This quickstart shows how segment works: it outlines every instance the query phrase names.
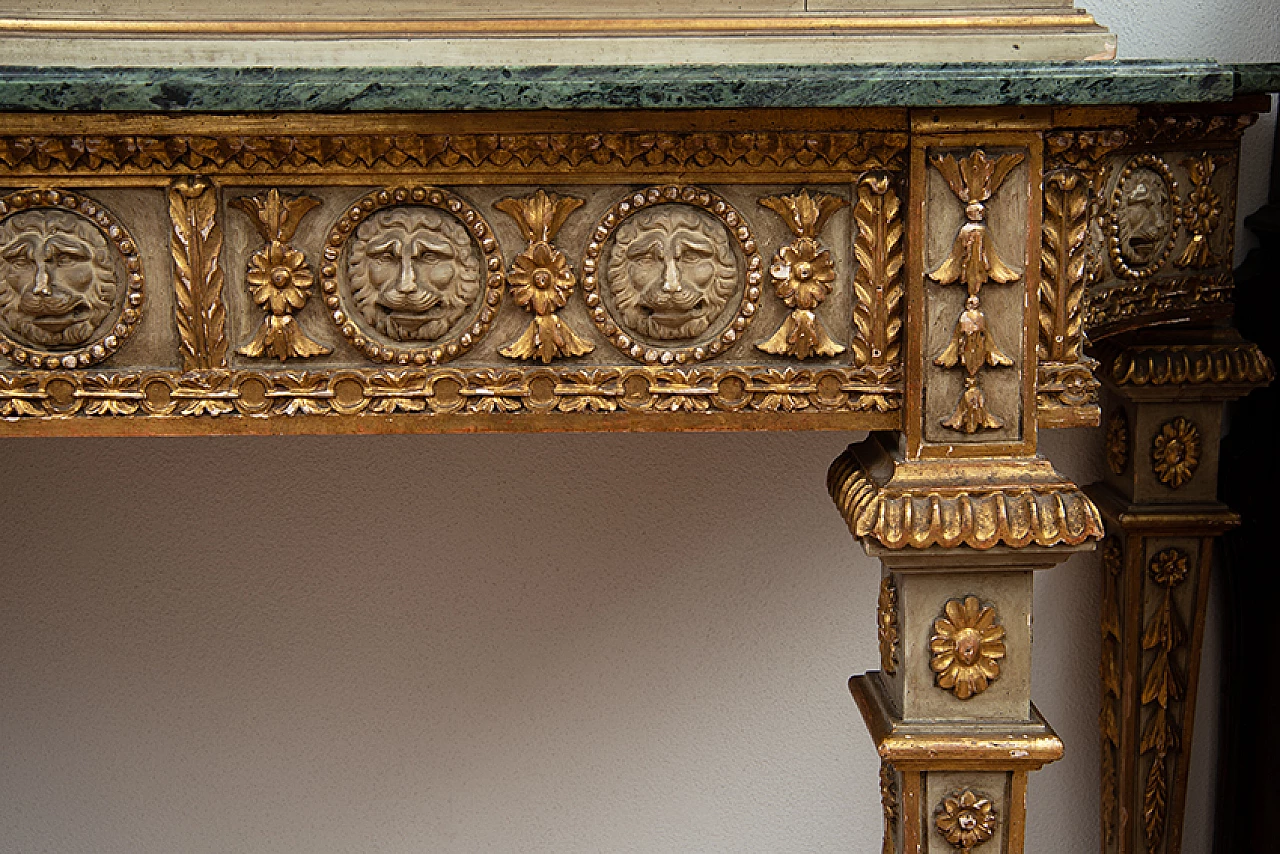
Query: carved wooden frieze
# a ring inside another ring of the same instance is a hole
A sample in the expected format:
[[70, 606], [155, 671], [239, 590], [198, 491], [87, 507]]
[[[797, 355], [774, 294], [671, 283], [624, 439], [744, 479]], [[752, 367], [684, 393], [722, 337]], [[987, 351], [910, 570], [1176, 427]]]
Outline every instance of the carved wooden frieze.
[[[159, 418], [323, 417], [334, 424], [296, 429], [410, 429], [414, 419], [427, 419], [421, 429], [547, 429], [589, 420], [589, 429], [894, 426], [901, 403], [900, 327], [901, 216], [885, 172], [797, 186], [765, 183], [553, 184], [528, 189], [486, 184], [405, 182], [369, 187], [348, 179], [269, 185], [204, 175], [68, 189], [11, 191], [4, 199], [6, 313], [0, 320], [0, 418], [59, 420], [65, 432], [135, 432], [120, 423]], [[879, 206], [856, 227], [850, 208], [860, 182], [869, 182]], [[858, 279], [876, 282], [873, 306], [856, 311]], [[878, 342], [871, 360], [854, 355], [858, 336]], [[214, 430], [265, 429], [257, 420], [240, 429], [225, 422]], [[872, 264], [859, 271], [858, 241]]]
[[1148, 324], [1181, 318], [1211, 320], [1229, 316], [1231, 309], [1231, 274], [1234, 258], [1235, 185], [1238, 171], [1238, 137], [1253, 119], [1232, 115], [1216, 117], [1146, 117], [1130, 133], [1130, 144], [1108, 157], [1098, 191], [1100, 200], [1091, 226], [1101, 240], [1098, 263], [1090, 270], [1091, 290], [1085, 324], [1094, 340]]

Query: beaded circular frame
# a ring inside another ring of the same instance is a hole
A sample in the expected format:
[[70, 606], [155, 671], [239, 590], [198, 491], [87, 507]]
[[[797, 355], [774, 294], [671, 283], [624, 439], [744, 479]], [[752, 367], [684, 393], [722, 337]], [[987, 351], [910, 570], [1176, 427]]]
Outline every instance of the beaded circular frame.
[[[663, 185], [637, 191], [615, 204], [594, 229], [583, 257], [582, 286], [589, 313], [597, 327], [616, 348], [637, 361], [651, 365], [687, 364], [702, 361], [722, 353], [740, 339], [758, 310], [764, 273], [764, 263], [753, 234], [740, 213], [721, 197], [707, 190], [693, 186]], [[746, 265], [746, 284], [735, 317], [711, 339], [703, 343], [680, 347], [655, 346], [638, 340], [611, 316], [601, 296], [600, 281], [601, 256], [619, 226], [639, 211], [669, 204], [691, 206], [704, 210], [720, 221], [738, 245]]]
[[[323, 297], [331, 319], [346, 338], [371, 361], [403, 365], [433, 365], [450, 361], [467, 352], [488, 332], [500, 306], [505, 282], [502, 254], [491, 227], [476, 209], [459, 197], [445, 190], [429, 186], [395, 186], [372, 191], [347, 207], [326, 237], [320, 274]], [[420, 207], [435, 208], [455, 217], [465, 228], [483, 255], [486, 278], [478, 313], [460, 335], [453, 329], [446, 340], [422, 346], [406, 346], [381, 342], [347, 309], [339, 282], [340, 263], [349, 241], [361, 223], [378, 211], [399, 207]]]
[[[1145, 152], [1129, 160], [1120, 174], [1112, 194], [1108, 214], [1108, 253], [1116, 273], [1130, 279], [1142, 279], [1151, 276], [1165, 264], [1174, 247], [1181, 219], [1177, 182], [1169, 166], [1161, 158]], [[1154, 173], [1164, 182], [1168, 195], [1168, 232], [1161, 247], [1146, 264], [1133, 264], [1125, 256], [1121, 246], [1119, 216], [1124, 201], [1123, 192], [1126, 181], [1138, 171], [1144, 168]]]
[[118, 295], [110, 313], [115, 319], [104, 332], [82, 346], [55, 351], [16, 341], [0, 330], [0, 355], [8, 357], [15, 363], [35, 368], [58, 369], [84, 368], [102, 361], [118, 351], [133, 333], [141, 319], [145, 302], [145, 279], [136, 241], [129, 232], [104, 205], [81, 194], [55, 189], [31, 189], [12, 193], [0, 198], [0, 221], [20, 213], [42, 210], [57, 210], [71, 213], [91, 223], [116, 251], [122, 261], [127, 283], [121, 290], [125, 296]]

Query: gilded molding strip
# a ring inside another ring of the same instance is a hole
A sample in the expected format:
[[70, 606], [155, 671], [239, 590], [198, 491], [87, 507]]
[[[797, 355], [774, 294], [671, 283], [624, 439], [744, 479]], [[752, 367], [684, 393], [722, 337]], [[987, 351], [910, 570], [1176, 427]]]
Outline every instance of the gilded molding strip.
[[245, 282], [256, 305], [268, 311], [254, 338], [236, 352], [252, 358], [268, 355], [284, 361], [290, 358], [306, 358], [328, 354], [332, 350], [308, 338], [293, 316], [307, 304], [314, 282], [314, 275], [303, 253], [288, 244], [305, 215], [322, 203], [307, 195], [285, 196], [274, 188], [257, 196], [236, 198], [229, 204], [245, 213], [268, 244], [251, 257]]
[[1174, 547], [1157, 552], [1151, 559], [1148, 570], [1151, 580], [1165, 590], [1156, 611], [1143, 629], [1142, 650], [1155, 653], [1143, 679], [1141, 705], [1152, 710], [1143, 733], [1139, 750], [1142, 755], [1152, 754], [1143, 791], [1143, 824], [1147, 851], [1153, 854], [1159, 850], [1164, 836], [1168, 804], [1168, 756], [1181, 749], [1178, 727], [1169, 705], [1184, 698], [1185, 676], [1179, 672], [1175, 654], [1189, 638], [1173, 601], [1173, 590], [1185, 581], [1189, 573], [1189, 560], [1186, 553]]
[[1102, 648], [1100, 662], [1102, 693], [1099, 726], [1101, 741], [1101, 818], [1104, 849], [1115, 844], [1119, 817], [1119, 782], [1120, 720], [1122, 712], [1121, 667], [1121, 648], [1122, 642], [1120, 600], [1125, 557], [1123, 545], [1117, 536], [1109, 536], [1104, 542], [1102, 550], [1103, 590], [1101, 609]]
[[212, 185], [203, 177], [176, 180], [169, 189], [169, 210], [171, 222], [171, 251], [175, 274], [175, 314], [180, 335], [183, 367], [185, 371], [225, 368], [228, 344], [225, 329], [226, 308], [222, 299], [223, 275], [220, 264], [220, 256], [223, 246], [222, 231], [217, 219], [217, 195]]
[[900, 199], [894, 188], [892, 177], [886, 173], [876, 172], [864, 176], [857, 184], [857, 202], [854, 213], [857, 230], [854, 247], [858, 264], [854, 280], [854, 335], [852, 346], [855, 363], [860, 366], [882, 367], [899, 362], [903, 327], [903, 267], [904, 263], [903, 230]]
[[880, 770], [880, 787], [884, 825], [882, 849], [882, 854], [895, 854], [895, 829], [900, 810], [899, 786], [897, 780], [897, 773], [892, 764], [882, 759]]
[[777, 213], [796, 236], [792, 243], [778, 251], [769, 270], [777, 295], [791, 311], [781, 327], [767, 340], [756, 345], [762, 352], [804, 360], [814, 355], [835, 357], [847, 349], [831, 339], [817, 314], [817, 309], [832, 292], [836, 275], [830, 252], [817, 239], [830, 217], [848, 204], [847, 200], [825, 193], [811, 196], [806, 189], [799, 194], [761, 198], [759, 203]]
[[1042, 274], [1040, 284], [1038, 357], [1042, 360], [1056, 362], [1071, 362], [1079, 359], [1083, 338], [1083, 309], [1086, 281], [1089, 185], [1085, 175], [1076, 170], [1056, 170], [1044, 178], [1044, 198], [1045, 212], [1042, 236], [1041, 262]]
[[1095, 342], [1106, 336], [1148, 325], [1164, 316], [1211, 319], [1230, 315], [1232, 308], [1233, 277], [1229, 272], [1204, 275], [1140, 280], [1135, 282], [1117, 282], [1089, 293], [1086, 325], [1090, 338]]
[[276, 135], [82, 135], [0, 136], [0, 172], [45, 173], [51, 170], [102, 172], [113, 174], [162, 174], [193, 170], [216, 174], [310, 173], [331, 171], [392, 172], [440, 169], [455, 175], [485, 172], [509, 175], [515, 169], [584, 173], [647, 170], [690, 170], [745, 167], [801, 172], [816, 169], [902, 169], [908, 137], [905, 133], [888, 131], [819, 131], [804, 132], [776, 131], [623, 132]]
[[0, 417], [64, 419], [75, 415], [165, 417], [177, 415], [374, 416], [407, 413], [427, 417], [443, 415], [533, 415], [549, 413], [647, 414], [674, 413], [843, 413], [895, 411], [901, 407], [901, 388], [884, 384], [856, 369], [729, 368], [657, 369], [638, 367], [625, 368], [429, 370], [238, 371], [91, 373], [48, 372], [0, 373]]
[[881, 668], [882, 672], [888, 675], [896, 674], [898, 667], [900, 633], [898, 609], [898, 590], [891, 577], [887, 575], [882, 579], [877, 604], [877, 631]]
[[1166, 146], [1191, 143], [1216, 142], [1234, 143], [1240, 140], [1244, 132], [1256, 122], [1258, 116], [1252, 112], [1239, 114], [1215, 115], [1180, 114], [1142, 116], [1130, 130], [1131, 143], [1136, 147]]

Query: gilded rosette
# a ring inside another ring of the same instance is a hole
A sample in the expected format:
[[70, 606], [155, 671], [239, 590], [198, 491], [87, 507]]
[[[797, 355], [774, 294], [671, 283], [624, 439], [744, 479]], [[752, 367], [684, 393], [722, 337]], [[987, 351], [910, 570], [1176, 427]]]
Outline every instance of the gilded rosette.
[[835, 357], [846, 350], [829, 336], [817, 313], [817, 309], [832, 292], [836, 274], [830, 251], [822, 247], [817, 238], [832, 214], [849, 204], [845, 199], [822, 193], [812, 196], [806, 190], [798, 194], [763, 198], [759, 203], [778, 213], [795, 235], [793, 242], [778, 251], [770, 268], [770, 274], [777, 295], [792, 311], [783, 324], [769, 339], [757, 345], [760, 350], [774, 355], [793, 356], [801, 360], [815, 356]]
[[254, 358], [268, 356], [284, 361], [290, 358], [306, 358], [329, 354], [331, 350], [308, 337], [301, 329], [294, 316], [308, 301], [315, 279], [303, 253], [288, 244], [305, 215], [321, 204], [319, 200], [305, 195], [284, 196], [275, 188], [265, 193], [233, 200], [229, 204], [247, 214], [268, 244], [251, 256], [246, 276], [246, 284], [255, 304], [268, 312], [252, 340], [236, 352]]
[[971, 790], [966, 790], [959, 795], [945, 798], [935, 813], [935, 826], [951, 846], [967, 854], [974, 848], [986, 842], [994, 835], [998, 822], [994, 807], [989, 799], [976, 794]]
[[551, 242], [569, 215], [584, 203], [581, 199], [550, 194], [540, 190], [530, 196], [505, 198], [495, 203], [495, 208], [512, 216], [530, 245], [514, 259], [508, 278], [512, 296], [516, 304], [533, 313], [534, 317], [525, 331], [517, 340], [498, 351], [506, 357], [521, 360], [539, 359], [545, 364], [559, 357], [577, 357], [591, 352], [595, 348], [574, 332], [555, 312], [565, 306], [576, 284], [576, 277], [564, 253]]
[[953, 692], [958, 699], [967, 700], [983, 692], [1000, 674], [999, 660], [1006, 656], [1005, 629], [996, 622], [995, 606], [983, 605], [976, 597], [968, 596], [964, 600], [954, 599], [947, 602], [943, 616], [935, 620], [930, 642], [931, 664], [938, 687]]

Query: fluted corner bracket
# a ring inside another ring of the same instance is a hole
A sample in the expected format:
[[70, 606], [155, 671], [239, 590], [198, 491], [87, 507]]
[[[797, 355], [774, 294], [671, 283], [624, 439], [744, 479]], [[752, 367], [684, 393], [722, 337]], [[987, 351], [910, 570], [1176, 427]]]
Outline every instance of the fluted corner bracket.
[[855, 538], [869, 547], [876, 545], [889, 550], [968, 546], [973, 549], [1080, 546], [1103, 538], [1103, 524], [1096, 506], [1078, 487], [1058, 474], [1048, 462], [1038, 457], [907, 460], [885, 436], [877, 434], [865, 441], [851, 446], [830, 466], [827, 488]]

